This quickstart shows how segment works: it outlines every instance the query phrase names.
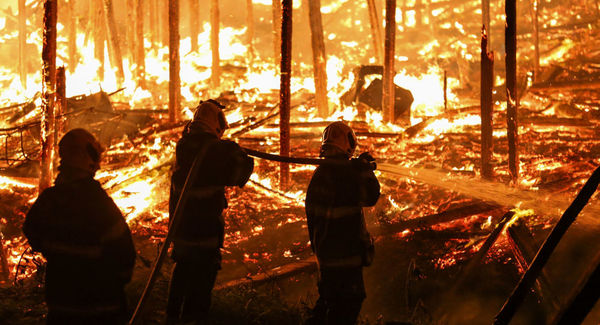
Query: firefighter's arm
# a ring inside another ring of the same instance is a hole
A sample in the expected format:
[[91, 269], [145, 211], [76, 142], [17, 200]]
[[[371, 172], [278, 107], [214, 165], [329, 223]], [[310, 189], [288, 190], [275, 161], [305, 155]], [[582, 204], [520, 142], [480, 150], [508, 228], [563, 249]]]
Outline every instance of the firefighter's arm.
[[108, 214], [110, 222], [102, 237], [104, 251], [107, 257], [113, 265], [119, 279], [126, 283], [130, 281], [135, 263], [136, 253], [130, 230], [120, 211], [110, 198]]
[[374, 162], [375, 160], [370, 154], [365, 152], [360, 155], [355, 161], [355, 168], [357, 171], [359, 200], [361, 206], [368, 207], [375, 205], [380, 195], [380, 185], [373, 171], [373, 169], [369, 168], [369, 164]]
[[254, 165], [254, 160], [245, 153], [237, 143], [230, 141], [223, 141], [227, 154], [228, 161], [226, 164], [230, 173], [225, 185], [236, 186], [243, 187], [248, 181], [253, 171]]
[[44, 224], [51, 210], [51, 201], [48, 197], [48, 192], [44, 191], [38, 197], [26, 215], [22, 230], [30, 245], [34, 251], [41, 251], [43, 242], [45, 226]]

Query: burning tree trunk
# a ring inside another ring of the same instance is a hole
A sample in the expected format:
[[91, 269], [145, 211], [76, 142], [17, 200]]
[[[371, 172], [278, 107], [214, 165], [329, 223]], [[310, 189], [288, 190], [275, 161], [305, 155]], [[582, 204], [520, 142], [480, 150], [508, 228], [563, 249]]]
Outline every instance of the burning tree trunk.
[[[292, 0], [282, 0], [282, 7], [281, 42], [281, 64], [280, 87], [280, 156], [289, 156], [290, 146], [290, 131], [289, 127], [290, 115], [291, 77], [292, 41]], [[283, 190], [287, 189], [289, 178], [289, 165], [286, 163], [280, 163], [280, 185]]]
[[128, 52], [130, 57], [130, 62], [135, 63], [137, 62], [136, 43], [135, 35], [136, 27], [136, 18], [135, 0], [126, 0], [127, 12], [127, 23], [130, 24], [126, 30], [126, 35], [127, 41], [126, 52]]
[[506, 56], [505, 60], [506, 70], [506, 84], [507, 106], [507, 129], [509, 164], [509, 170], [513, 183], [517, 180], [519, 171], [518, 160], [518, 144], [517, 113], [518, 99], [516, 91], [516, 13], [516, 0], [506, 0], [505, 7], [506, 19], [505, 42]]
[[169, 85], [169, 121], [174, 124], [178, 118], [180, 107], [180, 78], [179, 71], [180, 73], [179, 42], [180, 38], [179, 33], [179, 0], [168, 0], [169, 9], [168, 14], [169, 20], [169, 78], [170, 76]]
[[488, 42], [486, 28], [485, 25], [482, 30], [481, 53], [481, 99], [481, 159], [481, 174], [483, 178], [492, 179], [493, 173], [491, 164], [493, 145], [493, 123], [492, 119], [493, 113], [493, 97], [492, 99], [494, 80], [493, 69], [494, 59], [493, 52], [488, 52]]
[[394, 112], [394, 68], [395, 36], [396, 24], [395, 20], [396, 0], [386, 0], [386, 15], [385, 38], [385, 51], [384, 62], [383, 85], [382, 108], [384, 120], [392, 123], [395, 119]]
[[56, 102], [54, 132], [55, 164], [58, 156], [58, 143], [62, 135], [64, 126], [63, 123], [64, 117], [61, 116], [67, 111], [66, 83], [66, 77], [65, 70], [64, 66], [57, 68], [56, 74]]
[[320, 117], [327, 117], [329, 113], [327, 90], [326, 57], [321, 13], [321, 4], [320, 0], [308, 0], [311, 35], [311, 40], [313, 55], [313, 70], [316, 92], [316, 102]]
[[117, 76], [120, 83], [124, 82], [124, 77], [123, 62], [121, 53], [119, 37], [118, 32], [115, 21], [112, 0], [104, 0], [104, 7], [106, 23], [107, 28], [106, 29], [110, 35], [108, 38], [111, 51], [112, 49], [112, 65], [117, 67]]
[[381, 52], [383, 48], [382, 34], [381, 27], [381, 21], [379, 16], [379, 12], [376, 6], [375, 0], [367, 0], [371, 30], [372, 37], [375, 57], [378, 63], [382, 61], [382, 57]]
[[90, 7], [93, 8], [93, 18], [92, 16], [93, 25], [92, 30], [94, 30], [94, 48], [95, 58], [100, 62], [99, 73], [101, 80], [104, 76], [104, 67], [105, 63], [104, 56], [105, 45], [106, 35], [104, 13], [103, 7], [102, 3], [98, 1], [90, 0]]
[[18, 16], [19, 44], [19, 75], [22, 87], [26, 89], [27, 75], [25, 57], [25, 50], [27, 34], [26, 25], [26, 9], [25, 0], [19, 0], [18, 4], [19, 18]]
[[67, 18], [68, 42], [68, 67], [70, 72], [74, 71], [78, 61], [77, 54], [77, 47], [76, 42], [77, 34], [76, 13], [74, 0], [68, 0], [66, 3], [67, 11], [66, 20]]
[[136, 0], [135, 3], [136, 14], [135, 17], [135, 50], [136, 72], [138, 80], [138, 85], [144, 86], [145, 82], [145, 62], [144, 39], [144, 0]]
[[274, 60], [276, 64], [280, 62], [281, 50], [281, 34], [282, 22], [281, 17], [282, 13], [281, 0], [272, 0], [273, 30], [274, 54]]
[[488, 42], [490, 42], [489, 31], [491, 31], [490, 22], [490, 0], [481, 0], [482, 20], [482, 24], [484, 27], [488, 32]]
[[213, 86], [218, 87], [220, 84], [220, 66], [219, 43], [220, 20], [219, 5], [219, 0], [211, 0], [211, 5], [210, 9], [211, 17], [211, 42], [212, 58], [211, 79]]
[[249, 58], [249, 67], [251, 68], [253, 63], [255, 54], [254, 43], [254, 21], [253, 0], [246, 0], [246, 10], [247, 16], [246, 14], [247, 35], [247, 39]]
[[53, 176], [52, 169], [53, 145], [54, 141], [53, 137], [54, 117], [54, 101], [56, 81], [56, 52], [57, 0], [45, 0], [44, 5], [44, 19], [43, 40], [42, 59], [43, 63], [42, 78], [43, 95], [42, 102], [41, 137], [41, 163], [39, 185], [39, 191], [42, 191], [51, 185]]
[[538, 14], [538, 10], [539, 4], [537, 0], [531, 0], [531, 10], [533, 29], [534, 56], [534, 80], [537, 79], [537, 75], [540, 69], [540, 63], [539, 40], [539, 33]]
[[149, 20], [151, 23], [149, 24], [150, 28], [150, 42], [153, 46], [158, 43], [159, 35], [160, 34], [159, 30], [160, 26], [159, 15], [157, 15], [158, 7], [158, 0], [150, 0], [146, 2], [148, 6], [149, 16]]
[[198, 43], [199, 25], [199, 21], [200, 21], [198, 16], [199, 12], [199, 5], [198, 0], [189, 0], [189, 23], [190, 33], [191, 47], [191, 51], [196, 52], [198, 51]]

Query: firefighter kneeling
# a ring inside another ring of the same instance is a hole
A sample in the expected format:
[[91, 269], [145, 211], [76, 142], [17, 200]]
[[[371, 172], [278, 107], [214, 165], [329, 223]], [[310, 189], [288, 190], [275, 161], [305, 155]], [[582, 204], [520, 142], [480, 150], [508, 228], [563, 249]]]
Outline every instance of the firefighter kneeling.
[[136, 255], [129, 228], [117, 206], [94, 178], [95, 172], [99, 169], [100, 157], [103, 150], [92, 134], [83, 129], [74, 129], [65, 134], [59, 144], [60, 166], [54, 186], [45, 189], [39, 196], [27, 214], [23, 227], [23, 231], [34, 251], [40, 251], [47, 260], [45, 291], [48, 310], [47, 324], [125, 324], [127, 315], [124, 286], [131, 278]]
[[[312, 317], [308, 320], [307, 324], [354, 324], [360, 312], [362, 303], [366, 296], [363, 279], [363, 266], [369, 266], [372, 260], [374, 249], [371, 237], [366, 228], [362, 207], [374, 206], [380, 196], [380, 185], [374, 174], [370, 163], [375, 160], [367, 153], [363, 153], [347, 167], [320, 166], [315, 170], [307, 191], [305, 206], [311, 246], [317, 257], [320, 272], [319, 277], [318, 290], [320, 296], [314, 308]], [[356, 137], [352, 129], [342, 122], [334, 122], [324, 130], [320, 156], [330, 159], [347, 160], [351, 158], [357, 145]]]
[[183, 212], [174, 236], [172, 257], [175, 261], [169, 292], [167, 311], [167, 323], [192, 322], [201, 323], [205, 321], [211, 302], [211, 293], [221, 262], [221, 249], [224, 237], [224, 221], [221, 213], [227, 206], [224, 186], [244, 186], [252, 173], [254, 162], [235, 142], [220, 139], [228, 125], [220, 104], [213, 100], [200, 102], [193, 119], [185, 128], [176, 148], [176, 165], [172, 174], [169, 212], [172, 218], [194, 159], [199, 155], [199, 170], [190, 192], [182, 195], [188, 195], [187, 204], [183, 207]]

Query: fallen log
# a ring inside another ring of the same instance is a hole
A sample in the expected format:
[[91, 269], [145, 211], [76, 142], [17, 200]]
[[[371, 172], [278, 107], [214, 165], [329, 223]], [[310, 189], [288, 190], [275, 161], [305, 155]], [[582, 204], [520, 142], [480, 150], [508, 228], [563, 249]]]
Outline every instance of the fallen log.
[[528, 91], [534, 92], [539, 91], [544, 91], [567, 90], [596, 90], [600, 88], [600, 80], [577, 80], [575, 81], [555, 81], [535, 83], [530, 87], [529, 87]]
[[313, 272], [317, 270], [317, 263], [315, 257], [313, 256], [297, 262], [274, 268], [266, 272], [231, 281], [226, 282], [222, 284], [218, 284], [215, 286], [215, 290], [220, 290], [246, 285], [258, 285], [266, 282], [291, 276], [305, 272]]
[[399, 223], [381, 226], [380, 231], [381, 235], [400, 232], [406, 229], [423, 228], [468, 217], [473, 215], [491, 211], [500, 208], [500, 206], [484, 202], [480, 202], [471, 204], [461, 207], [447, 210], [440, 213], [433, 214], [418, 218], [411, 219], [400, 222]]

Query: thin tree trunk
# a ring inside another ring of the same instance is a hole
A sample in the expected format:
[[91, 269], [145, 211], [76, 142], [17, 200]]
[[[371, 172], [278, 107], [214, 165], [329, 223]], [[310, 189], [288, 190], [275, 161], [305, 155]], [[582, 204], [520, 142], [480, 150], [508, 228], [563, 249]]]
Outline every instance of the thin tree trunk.
[[99, 61], [100, 65], [98, 73], [100, 75], [100, 79], [103, 80], [105, 72], [105, 51], [106, 31], [103, 5], [101, 1], [89, 0], [91, 1], [90, 6], [94, 10], [94, 14], [93, 19], [95, 22], [93, 27], [94, 33], [94, 51], [96, 59]]
[[395, 20], [396, 0], [386, 0], [386, 15], [385, 38], [384, 68], [383, 81], [382, 112], [383, 110], [384, 121], [391, 122], [395, 121], [394, 110], [394, 83], [393, 79], [395, 74], [395, 70], [394, 66], [395, 62], [394, 58], [395, 46], [395, 36], [396, 24]]
[[211, 0], [210, 15], [211, 13], [211, 44], [212, 58], [211, 79], [212, 85], [216, 87], [220, 86], [220, 73], [221, 75], [220, 66], [219, 41], [220, 21], [219, 0]]
[[169, 74], [170, 78], [169, 83], [169, 120], [172, 124], [177, 121], [179, 117], [180, 105], [180, 69], [179, 46], [180, 37], [179, 32], [179, 0], [168, 0], [169, 9], [168, 13], [169, 21]]
[[123, 83], [125, 78], [124, 77], [123, 61], [122, 57], [118, 32], [114, 16], [114, 12], [112, 0], [104, 0], [104, 5], [105, 15], [107, 30], [110, 36], [108, 38], [111, 50], [112, 50], [112, 65], [117, 67], [117, 76], [119, 83]]
[[254, 19], [253, 0], [246, 0], [246, 10], [247, 40], [249, 59], [249, 66], [251, 69], [254, 59], [255, 55], [254, 42]]
[[539, 5], [538, 0], [531, 0], [531, 10], [533, 29], [534, 56], [534, 82], [537, 78], [537, 76], [540, 71], [540, 61], [539, 40], [539, 21], [538, 23], [539, 14], [538, 9]]
[[374, 52], [375, 57], [378, 63], [383, 61], [382, 54], [383, 47], [382, 32], [381, 21], [379, 12], [377, 8], [375, 0], [367, 0], [371, 30]]
[[63, 66], [57, 68], [56, 75], [56, 102], [55, 109], [54, 142], [54, 168], [58, 167], [58, 143], [63, 134], [64, 124], [63, 125], [64, 117], [61, 116], [67, 112], [66, 82], [66, 78], [65, 67]]
[[489, 45], [491, 42], [490, 33], [491, 29], [490, 22], [490, 0], [481, 0], [482, 20], [482, 25], [484, 25], [486, 30], [487, 30], [487, 41]]
[[481, 176], [486, 179], [491, 179], [493, 176], [493, 171], [491, 163], [493, 146], [493, 123], [492, 119], [493, 113], [493, 101], [492, 96], [494, 79], [493, 70], [494, 58], [493, 53], [488, 52], [488, 43], [486, 29], [485, 26], [482, 30], [481, 51], [481, 72], [480, 91], [481, 95], [480, 99], [481, 113]]
[[321, 12], [321, 0], [309, 0], [309, 14], [311, 34], [311, 39], [313, 58], [313, 71], [316, 93], [316, 102], [318, 110], [320, 116], [324, 118], [329, 115], [329, 111], [327, 93], [326, 55], [325, 48]]
[[506, 18], [505, 43], [506, 55], [505, 61], [506, 69], [507, 114], [507, 129], [509, 164], [509, 171], [512, 181], [516, 182], [519, 174], [518, 157], [518, 132], [517, 115], [518, 99], [516, 91], [516, 36], [516, 0], [506, 0], [505, 6]]
[[272, 19], [273, 27], [273, 35], [274, 53], [273, 55], [275, 64], [279, 63], [281, 59], [281, 32], [282, 25], [281, 27], [282, 22], [281, 18], [282, 14], [281, 0], [272, 0], [272, 9], [273, 21]]
[[198, 45], [199, 23], [199, 0], [189, 0], [189, 23], [190, 33], [191, 47], [191, 51], [196, 52], [198, 51]]
[[127, 16], [127, 20], [128, 28], [126, 28], [126, 40], [128, 41], [123, 42], [125, 51], [129, 56], [131, 65], [137, 64], [136, 41], [136, 21], [137, 17], [136, 12], [136, 0], [126, 0]]
[[[170, 14], [169, 16], [170, 8], [170, 1], [159, 0], [158, 3], [159, 9], [159, 13], [158, 13], [161, 24], [160, 22], [161, 41], [164, 46], [170, 44]], [[179, 8], [178, 11], [179, 13]]]
[[[290, 127], [289, 129], [290, 113], [291, 81], [292, 37], [292, 0], [282, 0], [281, 47], [280, 101], [280, 156], [289, 156], [290, 150]], [[280, 163], [280, 186], [282, 190], [287, 190], [289, 182], [289, 165], [286, 163]]]
[[19, 44], [19, 75], [22, 86], [25, 90], [27, 82], [27, 75], [26, 62], [25, 58], [27, 33], [26, 22], [27, 14], [26, 9], [25, 0], [19, 0], [18, 4], [19, 18], [18, 16]]
[[146, 1], [149, 14], [149, 22], [148, 26], [150, 27], [150, 35], [149, 39], [152, 46], [151, 48], [154, 48], [158, 42], [159, 36], [159, 29], [161, 25], [158, 20], [160, 15], [157, 15], [158, 5], [157, 0], [150, 0]]
[[57, 0], [45, 0], [44, 5], [44, 17], [43, 21], [44, 27], [43, 32], [42, 65], [42, 88], [43, 86], [41, 129], [41, 166], [39, 184], [39, 193], [51, 186], [53, 177], [52, 167], [54, 136], [54, 108], [56, 80], [56, 64], [57, 8]]
[[66, 3], [68, 14], [67, 13], [68, 34], [68, 68], [71, 73], [75, 70], [78, 60], [77, 46], [76, 42], [77, 36], [77, 30], [75, 4], [75, 0], [70, 0]]
[[138, 81], [138, 85], [144, 87], [145, 85], [145, 60], [144, 37], [144, 0], [136, 0], [135, 6], [136, 10], [135, 29], [135, 44], [136, 72]]

